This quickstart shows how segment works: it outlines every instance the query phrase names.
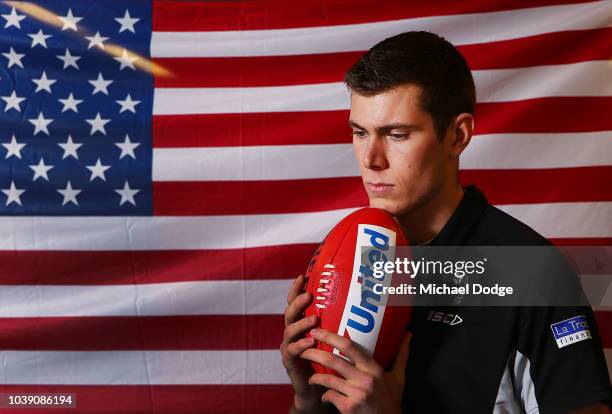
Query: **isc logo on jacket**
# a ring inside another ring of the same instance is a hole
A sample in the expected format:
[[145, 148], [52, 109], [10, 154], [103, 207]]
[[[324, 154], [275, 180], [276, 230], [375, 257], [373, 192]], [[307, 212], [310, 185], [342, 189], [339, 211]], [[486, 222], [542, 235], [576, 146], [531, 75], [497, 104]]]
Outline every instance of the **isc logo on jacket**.
[[463, 322], [463, 319], [457, 314], [441, 312], [433, 310], [429, 312], [429, 313], [426, 319], [427, 320], [444, 324], [447, 324], [451, 326], [457, 325]]

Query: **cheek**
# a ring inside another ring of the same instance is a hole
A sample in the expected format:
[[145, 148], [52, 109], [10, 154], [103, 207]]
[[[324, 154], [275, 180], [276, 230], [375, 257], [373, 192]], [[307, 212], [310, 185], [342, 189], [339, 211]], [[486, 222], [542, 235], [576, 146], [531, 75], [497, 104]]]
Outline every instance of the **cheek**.
[[430, 147], [418, 147], [411, 150], [398, 151], [394, 161], [395, 179], [408, 194], [418, 192], [421, 188], [429, 186], [431, 182], [436, 180], [436, 178], [440, 173], [440, 162], [439, 155], [435, 150]]
[[353, 139], [353, 152], [356, 160], [361, 170], [363, 169], [363, 160], [365, 148], [360, 141], [359, 141], [354, 138]]

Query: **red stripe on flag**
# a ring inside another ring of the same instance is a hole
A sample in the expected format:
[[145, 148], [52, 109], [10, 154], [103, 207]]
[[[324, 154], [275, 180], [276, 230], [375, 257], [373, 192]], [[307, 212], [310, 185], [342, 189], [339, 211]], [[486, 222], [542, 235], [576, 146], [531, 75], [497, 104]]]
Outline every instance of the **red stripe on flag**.
[[[349, 116], [349, 110], [330, 111], [189, 115], [153, 116], [153, 145], [157, 148], [211, 147], [251, 146], [268, 145], [303, 145], [352, 143], [351, 131], [347, 124]], [[476, 108], [476, 134], [511, 133], [540, 133], [587, 132], [612, 130], [612, 117], [601, 116], [602, 113], [612, 113], [612, 97], [550, 97], [511, 102], [489, 103], [479, 103]]]
[[[361, 56], [364, 52], [347, 52], [345, 53], [336, 53], [308, 55], [250, 57], [189, 58], [155, 58], [154, 62], [171, 72], [172, 76], [155, 76], [155, 88], [182, 87], [256, 87], [322, 83], [342, 81], [344, 74], [355, 61]], [[206, 76], [201, 75], [206, 72]]]
[[305, 270], [317, 244], [294, 244], [240, 249], [206, 250], [119, 251], [0, 251], [0, 285], [114, 285], [217, 280], [246, 280], [295, 278]]
[[153, 146], [157, 148], [212, 147], [272, 145], [319, 144], [336, 143], [352, 143], [351, 131], [348, 125], [348, 110], [333, 111], [298, 112], [249, 113], [198, 115], [169, 115], [153, 117]]
[[[62, 350], [85, 351], [134, 350], [252, 350], [275, 349], [281, 344], [284, 327], [284, 315], [192, 315], [185, 316], [113, 317], [52, 317], [30, 318], [0, 318], [0, 349], [11, 350], [30, 350], [51, 351]], [[215, 332], [223, 332], [222, 335], [211, 334]]]
[[[33, 318], [0, 318], [0, 349], [12, 350], [16, 349], [23, 350], [55, 351], [60, 350], [87, 351], [138, 350], [260, 350], [277, 348], [282, 340], [284, 325], [284, 315], [212, 315], [178, 316], [124, 317], [55, 317]], [[604, 347], [612, 347], [612, 311], [596, 311], [595, 314]], [[223, 335], [211, 335], [210, 332], [223, 332]]]
[[594, 314], [599, 332], [601, 336], [602, 346], [605, 348], [612, 348], [612, 311], [595, 311]]
[[508, 133], [549, 133], [607, 131], [612, 129], [612, 117], [601, 116], [602, 113], [612, 113], [612, 97], [552, 97], [517, 101], [513, 102], [483, 103], [477, 104], [475, 117], [476, 121], [475, 134]]
[[[0, 385], [0, 392], [13, 394], [36, 393], [49, 393], [76, 394], [76, 408], [65, 409], [61, 411], [73, 414], [90, 413], [99, 413], [103, 414], [114, 413], [134, 414], [147, 413], [182, 414], [190, 413], [241, 414], [263, 413], [270, 414], [286, 414], [293, 400], [293, 391], [290, 384], [248, 384], [246, 385], [137, 385], [96, 385], [92, 386], [80, 385]], [[2, 409], [2, 413], [21, 414], [41, 414], [42, 408], [26, 408], [20, 407], [13, 409]], [[59, 412], [51, 408], [49, 413]]]
[[612, 246], [612, 238], [605, 238], [552, 238], [548, 239], [555, 245], [560, 246]]
[[[265, 181], [212, 181], [190, 182], [154, 182], [154, 214], [158, 216], [252, 214], [274, 214], [312, 212], [368, 206], [368, 200], [360, 177], [342, 177], [338, 178]], [[493, 205], [507, 204], [602, 201], [612, 201], [612, 193], [607, 182], [600, 177], [612, 176], [612, 166], [549, 169], [460, 170], [460, 180], [464, 185], [475, 184], [481, 188]], [[282, 194], [282, 203], [278, 202], [278, 194]]]
[[[317, 244], [296, 244], [251, 248], [219, 250], [174, 250], [152, 251], [0, 251], [0, 260], [3, 264], [0, 268], [0, 285], [115, 285], [218, 280], [257, 280], [292, 279], [304, 272], [309, 261], [316, 248]], [[612, 246], [612, 238], [558, 238], [550, 240], [555, 244], [561, 246]]]
[[471, 70], [496, 69], [505, 69], [536, 66], [541, 65], [554, 65], [574, 63], [593, 60], [607, 60], [612, 54], [612, 45], [608, 40], [612, 35], [612, 28], [569, 31], [544, 34], [515, 39], [477, 44], [458, 46], [459, 51], [467, 60]]
[[216, 215], [239, 214], [267, 214], [309, 212], [332, 210], [364, 206], [368, 205], [368, 199], [360, 177], [340, 177], [320, 179], [263, 181], [216, 181], [194, 182], [153, 182], [155, 215]]
[[153, 117], [153, 146], [157, 148], [213, 147], [229, 147], [262, 145], [331, 144], [352, 142], [351, 131], [348, 126], [348, 111], [341, 111], [252, 113], [236, 114], [194, 115], [157, 115]]
[[244, 2], [182, 2], [163, 0], [154, 0], [153, 5], [152, 27], [154, 31], [215, 31], [238, 30], [262, 30], [339, 25], [365, 23], [429, 16], [490, 12], [556, 5], [588, 2], [590, 0], [539, 0], [536, 5], [532, 0], [504, 0], [492, 2], [487, 0], [470, 0], [466, 1], [442, 0], [431, 2], [381, 1], [367, 0], [318, 0], [294, 3], [288, 8], [286, 3], [275, 0], [259, 0]]
[[[364, 51], [310, 55], [198, 58], [155, 58], [155, 62], [172, 72], [172, 76], [155, 77], [155, 86], [159, 88], [172, 87], [257, 87], [323, 83], [330, 82], [341, 82], [345, 73], [350, 67], [362, 55]], [[467, 61], [472, 70], [493, 69], [504, 69], [544, 65], [567, 64], [595, 60], [607, 60], [612, 54], [612, 44], [606, 40], [612, 37], [612, 28], [559, 32], [502, 41], [461, 46], [457, 47]]]
[[510, 204], [517, 204], [567, 202], [612, 201], [612, 193], [608, 182], [601, 177], [612, 177], [612, 166], [599, 166], [597, 167], [585, 167], [550, 169], [485, 170], [460, 170], [460, 181], [465, 185], [473, 183], [477, 185], [487, 197], [490, 203], [497, 205]]

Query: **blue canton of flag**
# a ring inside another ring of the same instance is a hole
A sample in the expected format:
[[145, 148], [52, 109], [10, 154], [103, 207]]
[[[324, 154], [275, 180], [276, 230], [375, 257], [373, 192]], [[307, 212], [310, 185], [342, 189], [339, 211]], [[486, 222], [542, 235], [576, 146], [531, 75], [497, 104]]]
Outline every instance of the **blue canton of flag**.
[[0, 2], [0, 204], [0, 214], [35, 215], [147, 215], [152, 213], [152, 151], [151, 128], [153, 93], [153, 78], [150, 72], [151, 7], [149, 1], [114, 2], [58, 1], [15, 2]]

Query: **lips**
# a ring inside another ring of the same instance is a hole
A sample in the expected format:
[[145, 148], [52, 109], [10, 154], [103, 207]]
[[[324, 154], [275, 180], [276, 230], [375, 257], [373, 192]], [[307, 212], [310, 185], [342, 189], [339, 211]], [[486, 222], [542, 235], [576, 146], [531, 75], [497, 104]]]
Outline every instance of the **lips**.
[[383, 195], [388, 193], [392, 191], [394, 185], [386, 183], [378, 182], [367, 182], [366, 185], [370, 192], [377, 195]]

